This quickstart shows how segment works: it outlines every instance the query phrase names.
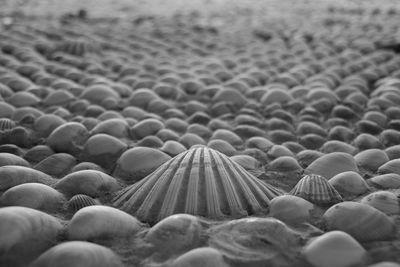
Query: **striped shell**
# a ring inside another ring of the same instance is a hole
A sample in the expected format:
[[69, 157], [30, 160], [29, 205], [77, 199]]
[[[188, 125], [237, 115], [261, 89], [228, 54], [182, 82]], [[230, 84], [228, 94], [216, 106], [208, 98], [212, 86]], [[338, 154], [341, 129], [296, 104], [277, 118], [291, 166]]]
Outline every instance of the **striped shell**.
[[267, 211], [270, 200], [282, 192], [259, 180], [221, 153], [205, 147], [198, 146], [180, 154], [162, 165], [155, 171], [142, 180], [122, 190], [114, 200], [114, 205], [136, 216], [141, 220], [148, 222], [156, 222], [170, 215], [178, 213], [187, 213], [214, 219], [228, 217], [242, 217]]
[[311, 174], [312, 175], [307, 175], [302, 178], [290, 192], [289, 194], [300, 197], [318, 205], [329, 205], [337, 203], [343, 201], [342, 198], [335, 188], [329, 184], [327, 179], [319, 175]]
[[99, 205], [100, 203], [98, 200], [86, 195], [82, 194], [78, 194], [74, 196], [66, 203], [66, 204], [69, 211], [74, 213], [79, 210], [83, 208], [88, 206]]
[[1, 118], [0, 121], [0, 131], [4, 131], [12, 129], [16, 126], [16, 124], [13, 120], [6, 118]]

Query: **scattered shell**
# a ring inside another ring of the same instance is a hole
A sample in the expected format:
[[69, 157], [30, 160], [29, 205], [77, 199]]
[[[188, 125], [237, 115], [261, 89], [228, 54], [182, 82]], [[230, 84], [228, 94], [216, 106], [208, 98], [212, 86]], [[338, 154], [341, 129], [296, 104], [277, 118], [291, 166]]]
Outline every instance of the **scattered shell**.
[[145, 147], [137, 147], [128, 150], [123, 153], [118, 160], [113, 175], [126, 181], [133, 182], [139, 181], [154, 171], [160, 166], [164, 163], [171, 159], [171, 157], [163, 152], [157, 149]]
[[151, 244], [151, 248], [153, 251], [152, 259], [164, 260], [183, 253], [198, 246], [201, 241], [202, 231], [202, 227], [198, 218], [192, 215], [186, 214], [175, 214], [165, 218], [152, 227], [147, 233], [145, 237], [145, 241]]
[[103, 106], [104, 100], [109, 99], [109, 98], [118, 100], [120, 98], [119, 97], [118, 93], [108, 86], [103, 84], [98, 84], [90, 86], [89, 87], [85, 89], [79, 97], [81, 99], [85, 99], [89, 101], [90, 103], [98, 105]]
[[2, 166], [13, 165], [27, 167], [29, 167], [30, 164], [24, 159], [16, 155], [8, 153], [3, 153], [0, 153], [0, 167]]
[[153, 135], [157, 134], [158, 131], [164, 128], [164, 124], [160, 121], [156, 119], [152, 119], [150, 118], [141, 121], [136, 124], [131, 128], [130, 132], [132, 137], [139, 140], [146, 136]]
[[101, 122], [96, 125], [91, 131], [90, 134], [93, 135], [98, 134], [100, 133], [109, 135], [118, 138], [127, 138], [129, 135], [129, 126], [126, 120], [118, 118], [112, 118], [114, 119], [109, 119]]
[[288, 224], [297, 224], [305, 222], [309, 222], [312, 218], [311, 217], [311, 213], [315, 207], [312, 203], [302, 198], [296, 196], [288, 195], [282, 195], [275, 198], [271, 200], [270, 205], [270, 211], [269, 215], [284, 222]]
[[82, 147], [89, 137], [89, 133], [85, 127], [81, 124], [76, 122], [68, 122], [56, 128], [50, 135], [47, 139], [47, 144], [56, 152], [63, 152], [75, 155], [81, 153]]
[[15, 206], [11, 207], [0, 208], [0, 237], [0, 266], [27, 266], [31, 261], [37, 257], [44, 251], [52, 246], [57, 242], [57, 238], [63, 227], [61, 223], [55, 218], [43, 212], [24, 207], [18, 207]]
[[350, 235], [342, 231], [330, 231], [314, 239], [308, 244], [304, 248], [302, 252], [308, 262], [312, 264], [312, 266], [319, 267], [348, 267], [361, 265], [366, 262], [367, 256], [367, 251]]
[[313, 162], [317, 159], [324, 155], [323, 153], [318, 151], [312, 150], [303, 150], [296, 155], [296, 158], [301, 167], [306, 168]]
[[54, 186], [54, 188], [62, 192], [68, 196], [73, 196], [77, 194], [85, 194], [92, 197], [96, 197], [115, 192], [120, 189], [120, 185], [118, 183], [116, 179], [102, 172], [94, 170], [82, 170], [69, 174], [58, 181]]
[[43, 145], [38, 145], [31, 148], [25, 153], [24, 158], [30, 162], [30, 163], [35, 164], [41, 161], [51, 155], [55, 153], [54, 152], [49, 146]]
[[185, 146], [178, 142], [173, 140], [167, 140], [160, 149], [163, 152], [173, 157], [187, 150]]
[[384, 146], [383, 145], [378, 138], [373, 135], [364, 133], [360, 134], [353, 140], [353, 145], [359, 149], [360, 150], [374, 149], [383, 149]]
[[379, 175], [368, 179], [369, 182], [376, 187], [383, 189], [393, 189], [400, 188], [400, 175], [398, 174], [393, 173], [389, 173], [387, 174]]
[[302, 244], [301, 238], [299, 234], [290, 228], [284, 223], [274, 218], [269, 217], [267, 218], [247, 218], [229, 221], [214, 227], [209, 230], [210, 239], [209, 240], [209, 246], [219, 250], [222, 253], [236, 266], [296, 266], [299, 262], [299, 255]]
[[92, 267], [123, 267], [124, 265], [117, 254], [116, 254], [110, 249], [106, 247], [88, 242], [82, 241], [71, 241], [62, 243], [51, 248], [38, 257], [30, 266], [33, 267], [50, 267], [54, 266], [63, 267], [79, 266]]
[[196, 134], [190, 133], [186, 133], [179, 138], [179, 142], [184, 145], [188, 149], [196, 145], [206, 145], [206, 141], [202, 138]]
[[70, 221], [67, 228], [68, 238], [71, 240], [92, 240], [102, 238], [109, 238], [132, 235], [138, 232], [141, 226], [139, 221], [134, 217], [122, 211], [111, 207], [99, 205], [95, 205], [93, 206], [89, 206], [82, 208], [76, 212]]
[[270, 199], [282, 193], [277, 189], [259, 180], [250, 174], [241, 167], [219, 152], [208, 148], [199, 146], [182, 153], [165, 163], [149, 176], [137, 183], [122, 190], [114, 200], [115, 205], [147, 222], [154, 222], [176, 213], [187, 213], [215, 219], [227, 217], [241, 217], [250, 214], [258, 214], [267, 210]]
[[34, 123], [33, 127], [35, 130], [40, 136], [47, 137], [53, 130], [67, 122], [65, 120], [58, 116], [53, 114], [44, 114], [36, 119]]
[[26, 183], [34, 183], [51, 184], [55, 182], [51, 177], [44, 173], [27, 167], [19, 166], [10, 165], [6, 166], [0, 167], [0, 191], [4, 191], [14, 186]]
[[229, 267], [230, 265], [225, 261], [222, 253], [216, 249], [211, 248], [207, 247], [200, 247], [202, 248], [197, 248], [190, 251], [180, 256], [173, 261], [169, 267], [184, 267], [188, 266], [195, 267]]
[[367, 266], [369, 267], [400, 267], [400, 264], [399, 264], [395, 262], [383, 261], [375, 264], [369, 265]]
[[400, 212], [399, 199], [394, 193], [387, 191], [378, 191], [370, 194], [364, 197], [361, 201], [361, 203], [367, 204], [389, 215], [394, 214], [399, 214]]
[[85, 207], [97, 205], [99, 205], [101, 204], [98, 200], [86, 195], [82, 194], [78, 194], [74, 196], [66, 203], [66, 207], [70, 212], [74, 213], [81, 209]]
[[232, 145], [224, 140], [216, 139], [212, 140], [206, 145], [210, 148], [220, 152], [224, 154], [229, 157], [235, 155], [237, 151], [236, 150]]
[[309, 173], [320, 175], [328, 179], [328, 180], [337, 174], [347, 171], [351, 171], [358, 172], [358, 168], [354, 159], [351, 155], [341, 152], [334, 152], [322, 156], [311, 163], [305, 170], [308, 174]]
[[357, 153], [358, 149], [351, 145], [342, 141], [335, 140], [331, 140], [326, 142], [320, 147], [320, 151], [326, 154], [336, 152], [342, 152], [347, 153], [351, 155], [353, 155]]
[[298, 171], [302, 170], [301, 166], [299, 164], [296, 159], [290, 156], [282, 156], [278, 158], [277, 158], [271, 162], [270, 162], [268, 166], [268, 170], [280, 172]]
[[1, 118], [0, 121], [0, 130], [3, 131], [10, 130], [14, 128], [15, 126], [16, 128], [16, 123], [12, 120], [8, 118]]
[[210, 140], [213, 140], [218, 139], [223, 140], [229, 143], [233, 146], [239, 146], [243, 144], [243, 140], [235, 133], [229, 130], [225, 129], [219, 129], [215, 131], [214, 131], [211, 137], [210, 136]]
[[82, 162], [76, 165], [72, 168], [71, 173], [77, 172], [83, 170], [94, 170], [102, 172], [106, 172], [103, 169], [103, 168], [96, 164], [91, 162]]
[[331, 206], [324, 214], [323, 219], [328, 230], [340, 230], [349, 234], [360, 242], [392, 240], [395, 236], [396, 232], [396, 227], [394, 221], [385, 214], [377, 209], [366, 204], [355, 202], [348, 201]]
[[34, 166], [34, 170], [35, 169], [42, 172], [54, 177], [62, 177], [71, 171], [72, 168], [76, 165], [77, 161], [77, 159], [73, 156], [69, 154], [65, 153], [56, 153], [44, 159]]
[[300, 197], [311, 202], [315, 204], [324, 206], [327, 205], [331, 205], [343, 201], [342, 198], [335, 188], [330, 185], [327, 179], [319, 175], [311, 174], [312, 175], [307, 175], [302, 178], [289, 193], [289, 194]]
[[400, 174], [400, 159], [394, 159], [387, 162], [379, 167], [377, 172], [379, 173], [377, 174], [382, 174], [393, 173]]
[[394, 146], [388, 147], [385, 151], [388, 156], [390, 160], [400, 158], [400, 145], [396, 145]]
[[262, 165], [258, 160], [251, 156], [247, 155], [237, 155], [235, 156], [231, 156], [230, 159], [244, 168], [244, 169], [249, 170], [254, 170], [259, 169], [263, 166]]
[[384, 164], [389, 161], [389, 158], [385, 152], [385, 151], [378, 149], [370, 149], [362, 151], [361, 152], [354, 156], [354, 161], [355, 160], [358, 166], [364, 169], [369, 170], [373, 172], [376, 172], [380, 166]]
[[329, 180], [329, 184], [330, 184], [343, 196], [355, 196], [363, 194], [369, 190], [369, 188], [366, 182], [361, 176], [361, 175], [355, 172], [351, 171], [346, 171], [348, 172], [343, 172], [336, 175]]
[[274, 159], [281, 157], [294, 157], [295, 155], [286, 147], [282, 145], [274, 145], [268, 150], [267, 154], [269, 158]]

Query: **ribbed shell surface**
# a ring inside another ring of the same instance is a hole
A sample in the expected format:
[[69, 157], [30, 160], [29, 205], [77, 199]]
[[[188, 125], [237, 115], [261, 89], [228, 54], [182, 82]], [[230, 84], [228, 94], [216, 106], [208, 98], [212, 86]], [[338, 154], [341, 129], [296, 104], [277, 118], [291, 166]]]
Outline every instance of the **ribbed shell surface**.
[[7, 118], [1, 118], [0, 121], [0, 130], [2, 131], [9, 130], [13, 129], [16, 125], [17, 124], [13, 121]]
[[75, 212], [83, 208], [88, 206], [99, 205], [99, 202], [97, 201], [93, 198], [89, 196], [82, 194], [78, 194], [74, 196], [67, 202], [67, 206], [70, 211]]
[[185, 213], [215, 219], [228, 218], [236, 218], [268, 211], [269, 200], [283, 193], [279, 190], [257, 179], [240, 166], [221, 153], [205, 147], [197, 147], [182, 153], [165, 163], [152, 173], [142, 180], [122, 190], [114, 200], [114, 205], [146, 222], [156, 222], [172, 214]]
[[303, 177], [289, 193], [289, 194], [300, 197], [318, 205], [329, 205], [338, 203], [344, 201], [340, 195], [334, 187], [328, 183], [328, 180], [323, 177], [319, 175], [311, 174], [312, 175], [307, 175]]

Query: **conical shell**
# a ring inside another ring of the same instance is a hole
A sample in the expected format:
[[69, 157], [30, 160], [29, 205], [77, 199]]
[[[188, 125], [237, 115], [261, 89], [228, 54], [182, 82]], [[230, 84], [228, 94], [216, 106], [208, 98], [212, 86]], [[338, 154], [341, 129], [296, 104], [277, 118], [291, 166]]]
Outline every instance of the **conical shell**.
[[33, 267], [51, 267], [55, 266], [62, 267], [80, 266], [91, 267], [121, 267], [126, 266], [121, 261], [118, 255], [116, 254], [110, 249], [106, 247], [88, 242], [82, 241], [70, 241], [62, 243], [51, 248], [37, 258], [30, 266]]
[[154, 172], [139, 182], [122, 190], [114, 200], [114, 205], [136, 216], [141, 220], [148, 222], [155, 222], [175, 213], [186, 213], [215, 219], [227, 217], [238, 217], [265, 212], [268, 207], [270, 199], [282, 193], [273, 187], [260, 181], [224, 155], [214, 150], [199, 146], [182, 153], [165, 163]]
[[67, 209], [71, 212], [74, 213], [83, 208], [89, 206], [100, 205], [100, 203], [98, 200], [86, 195], [82, 194], [78, 194], [74, 196], [65, 204], [67, 205]]
[[324, 214], [323, 219], [328, 230], [340, 230], [346, 232], [359, 241], [362, 242], [386, 240], [391, 240], [395, 238], [396, 232], [396, 226], [393, 220], [385, 214], [377, 209], [366, 204], [355, 202], [348, 201], [331, 206]]
[[346, 171], [351, 171], [358, 172], [358, 168], [354, 159], [351, 155], [341, 152], [334, 152], [325, 155], [317, 159], [308, 166], [305, 171], [308, 173], [320, 175], [324, 177], [328, 180], [337, 174]]
[[400, 208], [399, 197], [395, 194], [391, 192], [387, 191], [378, 191], [370, 194], [364, 197], [361, 201], [361, 203], [367, 204], [389, 215], [392, 214], [399, 214], [400, 212]]
[[329, 184], [327, 179], [319, 175], [311, 174], [312, 175], [307, 175], [302, 178], [290, 192], [289, 194], [300, 197], [318, 205], [331, 205], [343, 201], [342, 198], [335, 188]]

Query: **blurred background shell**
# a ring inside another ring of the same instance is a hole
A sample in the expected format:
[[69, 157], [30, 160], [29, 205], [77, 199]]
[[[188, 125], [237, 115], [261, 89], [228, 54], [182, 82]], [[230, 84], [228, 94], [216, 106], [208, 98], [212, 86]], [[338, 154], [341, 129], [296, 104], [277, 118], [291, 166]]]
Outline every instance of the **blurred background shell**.
[[384, 174], [375, 176], [367, 180], [369, 183], [376, 187], [380, 189], [393, 189], [400, 188], [400, 174], [392, 173], [387, 173], [389, 174]]
[[400, 212], [399, 196], [392, 192], [386, 191], [377, 191], [372, 193], [371, 193], [361, 199], [361, 203], [367, 204], [383, 212], [388, 215], [397, 214], [399, 214]]
[[377, 209], [367, 204], [349, 201], [348, 201], [331, 206], [324, 214], [323, 219], [328, 230], [340, 230], [349, 234], [360, 242], [393, 240], [395, 238], [396, 228], [394, 221], [385, 214]]
[[272, 199], [270, 203], [270, 210], [269, 215], [284, 222], [288, 224], [297, 224], [311, 221], [312, 217], [312, 210], [316, 209], [312, 203], [300, 197], [289, 195], [281, 195], [283, 196], [278, 196]]
[[114, 200], [114, 205], [136, 216], [141, 220], [148, 222], [155, 222], [175, 213], [186, 213], [215, 219], [229, 217], [240, 217], [252, 214], [262, 213], [268, 209], [270, 199], [281, 194], [279, 190], [259, 180], [250, 174], [239, 165], [221, 153], [205, 147], [199, 146], [178, 155], [164, 164], [154, 172], [141, 181], [122, 190]]
[[385, 151], [378, 149], [369, 149], [360, 152], [354, 156], [354, 159], [359, 167], [370, 171], [375, 172], [379, 169], [378, 168], [384, 164], [389, 161], [389, 158], [385, 152]]
[[83, 241], [68, 241], [57, 245], [49, 249], [32, 262], [31, 267], [45, 267], [56, 266], [63, 267], [76, 266], [99, 267], [107, 267], [111, 266], [116, 267], [123, 267], [124, 265], [118, 255], [108, 248], [103, 246]]
[[369, 187], [365, 180], [361, 177], [361, 175], [355, 172], [351, 171], [346, 171], [348, 172], [343, 172], [338, 174], [333, 177], [328, 181], [343, 197], [348, 196], [353, 197], [364, 194], [365, 193], [369, 190]]
[[84, 144], [89, 137], [89, 133], [87, 129], [81, 124], [76, 122], [68, 122], [58, 127], [51, 133], [47, 139], [47, 144], [56, 152], [62, 152], [71, 154], [76, 155], [80, 153]]

